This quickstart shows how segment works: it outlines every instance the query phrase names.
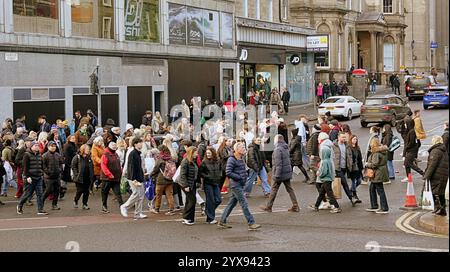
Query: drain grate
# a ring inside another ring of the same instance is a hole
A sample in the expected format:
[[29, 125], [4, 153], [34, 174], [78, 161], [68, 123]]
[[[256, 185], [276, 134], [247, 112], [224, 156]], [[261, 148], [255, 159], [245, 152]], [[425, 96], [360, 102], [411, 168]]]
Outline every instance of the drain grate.
[[263, 240], [257, 237], [251, 236], [238, 236], [236, 237], [228, 237], [222, 238], [225, 240], [229, 242], [235, 243], [244, 242], [256, 241], [260, 241]]

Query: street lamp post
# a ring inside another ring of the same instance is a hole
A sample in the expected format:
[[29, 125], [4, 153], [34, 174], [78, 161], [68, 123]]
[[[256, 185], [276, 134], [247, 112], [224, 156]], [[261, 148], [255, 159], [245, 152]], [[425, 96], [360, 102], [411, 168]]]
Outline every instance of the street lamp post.
[[97, 58], [96, 67], [90, 76], [90, 93], [96, 95], [98, 108], [97, 110], [98, 122], [98, 126], [102, 126], [101, 107], [101, 92], [100, 94], [101, 89], [99, 86], [99, 81], [100, 83], [99, 76], [99, 66], [100, 68], [99, 62], [99, 58]]

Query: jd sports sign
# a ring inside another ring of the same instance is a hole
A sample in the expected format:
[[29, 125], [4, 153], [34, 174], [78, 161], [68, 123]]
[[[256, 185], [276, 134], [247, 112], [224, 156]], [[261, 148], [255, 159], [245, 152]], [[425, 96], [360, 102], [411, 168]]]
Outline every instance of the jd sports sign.
[[290, 58], [290, 63], [293, 65], [297, 65], [299, 64], [301, 60], [299, 55], [295, 54], [293, 54]]

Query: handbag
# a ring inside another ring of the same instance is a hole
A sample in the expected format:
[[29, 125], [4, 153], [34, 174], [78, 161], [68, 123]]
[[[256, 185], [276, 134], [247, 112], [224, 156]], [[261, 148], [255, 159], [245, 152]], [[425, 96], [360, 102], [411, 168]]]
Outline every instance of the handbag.
[[341, 199], [342, 197], [342, 189], [341, 178], [337, 177], [336, 176], [332, 183], [332, 190], [334, 195], [336, 199]]
[[428, 179], [425, 183], [425, 187], [422, 196], [422, 209], [425, 210], [434, 210], [434, 202], [431, 187], [430, 181]]
[[371, 179], [373, 179], [375, 176], [375, 170], [370, 168], [366, 168], [364, 173], [364, 177]]
[[149, 178], [148, 180], [144, 182], [145, 192], [145, 197], [150, 201], [154, 199], [155, 193], [155, 187], [153, 183], [152, 178]]

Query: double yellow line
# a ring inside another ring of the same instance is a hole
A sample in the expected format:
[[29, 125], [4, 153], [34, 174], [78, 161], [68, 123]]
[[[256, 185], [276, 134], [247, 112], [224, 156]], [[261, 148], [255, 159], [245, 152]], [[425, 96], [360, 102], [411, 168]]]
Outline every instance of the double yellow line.
[[421, 214], [421, 212], [408, 212], [399, 218], [395, 223], [396, 227], [405, 232], [411, 234], [424, 236], [438, 238], [448, 239], [449, 237], [450, 236], [439, 234], [429, 233], [418, 230], [411, 226], [410, 223], [413, 219]]

